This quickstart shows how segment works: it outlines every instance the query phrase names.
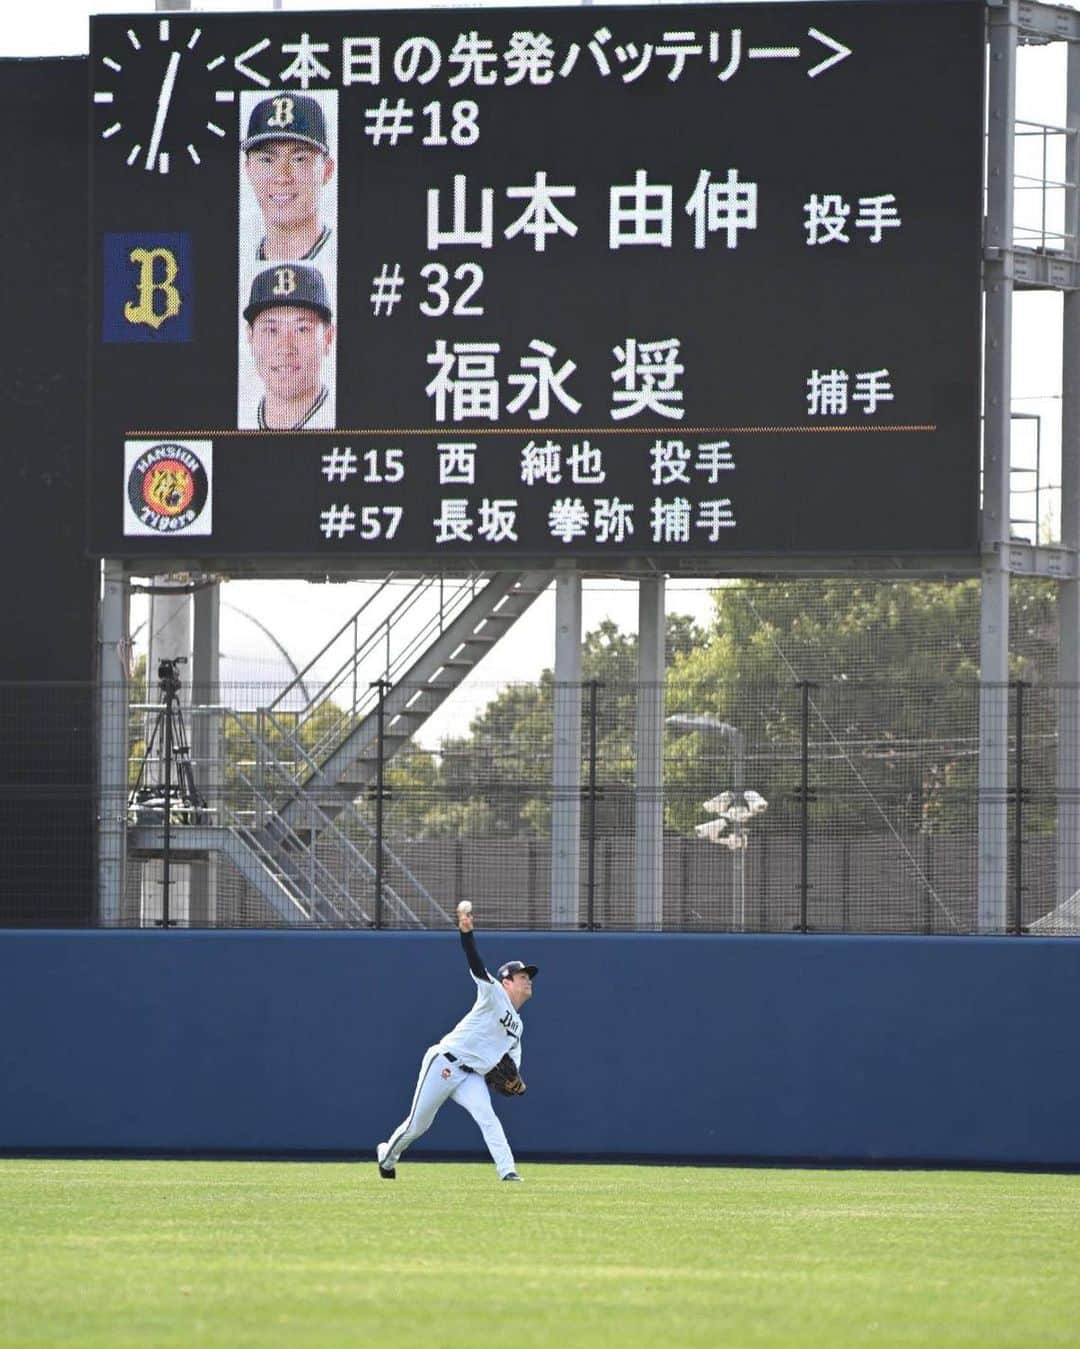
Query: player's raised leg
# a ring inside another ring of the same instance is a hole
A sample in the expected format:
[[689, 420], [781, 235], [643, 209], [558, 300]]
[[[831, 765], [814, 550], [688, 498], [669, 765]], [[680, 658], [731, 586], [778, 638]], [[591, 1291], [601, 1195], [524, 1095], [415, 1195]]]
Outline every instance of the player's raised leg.
[[487, 1147], [501, 1179], [516, 1174], [515, 1161], [501, 1122], [492, 1105], [489, 1090], [481, 1076], [473, 1074], [464, 1077], [453, 1093], [453, 1099], [470, 1114], [480, 1129]]

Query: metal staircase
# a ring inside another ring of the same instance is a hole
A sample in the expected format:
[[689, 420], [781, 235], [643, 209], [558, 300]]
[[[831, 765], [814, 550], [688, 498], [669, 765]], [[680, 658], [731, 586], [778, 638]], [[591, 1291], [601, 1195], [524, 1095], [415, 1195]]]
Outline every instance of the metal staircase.
[[[388, 667], [385, 677], [358, 690], [353, 706], [339, 722], [337, 743], [328, 747], [326, 737], [312, 750], [302, 750], [310, 769], [301, 793], [281, 806], [279, 816], [291, 829], [308, 827], [303, 817], [313, 800], [331, 816], [373, 785], [380, 758], [384, 766], [415, 734], [548, 586], [553, 577], [549, 572], [498, 573], [464, 603], [427, 643], [412, 642]], [[292, 740], [302, 738], [302, 723]]]
[[[505, 572], [473, 578], [448, 590], [441, 578], [417, 580], [405, 594], [391, 593], [389, 577], [272, 702], [251, 715], [220, 709], [230, 730], [230, 754], [215, 823], [190, 824], [180, 818], [170, 825], [170, 856], [176, 861], [205, 859], [213, 852], [226, 857], [264, 904], [269, 921], [291, 924], [371, 927], [380, 919], [396, 927], [425, 927], [450, 921], [452, 917], [384, 841], [356, 803], [375, 783], [379, 767], [398, 753], [550, 584], [551, 572]], [[162, 824], [142, 821], [128, 832], [130, 854], [136, 857], [161, 857], [165, 849]], [[319, 689], [296, 706], [297, 693], [314, 685], [319, 674]], [[391, 610], [379, 621], [379, 604]]]
[[[226, 810], [227, 823], [214, 825], [172, 824], [169, 856], [175, 863], [205, 861], [213, 852], [225, 858], [264, 904], [268, 922], [341, 927], [372, 927], [375, 923], [374, 866], [346, 833], [339, 831], [331, 820], [324, 823], [325, 833], [315, 847], [304, 846], [298, 838], [283, 836], [279, 828], [252, 827], [231, 811]], [[384, 848], [384, 871], [380, 887], [382, 913], [395, 927], [425, 928], [440, 920], [450, 922], [450, 914], [429, 893], [400, 859]], [[128, 829], [129, 856], [160, 859], [166, 853], [163, 826], [143, 824]]]

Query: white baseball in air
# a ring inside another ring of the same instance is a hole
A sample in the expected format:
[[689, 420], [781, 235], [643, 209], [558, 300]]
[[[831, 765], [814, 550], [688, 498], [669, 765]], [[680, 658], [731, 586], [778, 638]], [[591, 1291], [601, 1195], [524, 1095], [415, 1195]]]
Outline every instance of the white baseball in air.
[[460, 915], [464, 915], [471, 914], [472, 910], [472, 906], [471, 902], [467, 900], [463, 900], [457, 904], [457, 913]]

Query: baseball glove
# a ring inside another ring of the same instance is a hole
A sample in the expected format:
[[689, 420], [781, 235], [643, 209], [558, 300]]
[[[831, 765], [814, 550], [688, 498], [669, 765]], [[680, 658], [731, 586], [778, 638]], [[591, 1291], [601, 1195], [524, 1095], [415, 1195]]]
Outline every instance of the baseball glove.
[[518, 1068], [509, 1054], [504, 1054], [500, 1061], [485, 1075], [485, 1081], [494, 1090], [507, 1096], [514, 1096], [524, 1094], [526, 1090], [526, 1085], [519, 1072]]

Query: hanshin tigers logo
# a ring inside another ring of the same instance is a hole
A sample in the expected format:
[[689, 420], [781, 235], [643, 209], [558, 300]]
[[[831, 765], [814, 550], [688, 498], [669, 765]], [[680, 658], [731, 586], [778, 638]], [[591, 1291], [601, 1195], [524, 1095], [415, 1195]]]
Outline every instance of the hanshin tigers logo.
[[208, 535], [212, 533], [212, 441], [125, 441], [125, 493], [124, 534], [149, 536]]

